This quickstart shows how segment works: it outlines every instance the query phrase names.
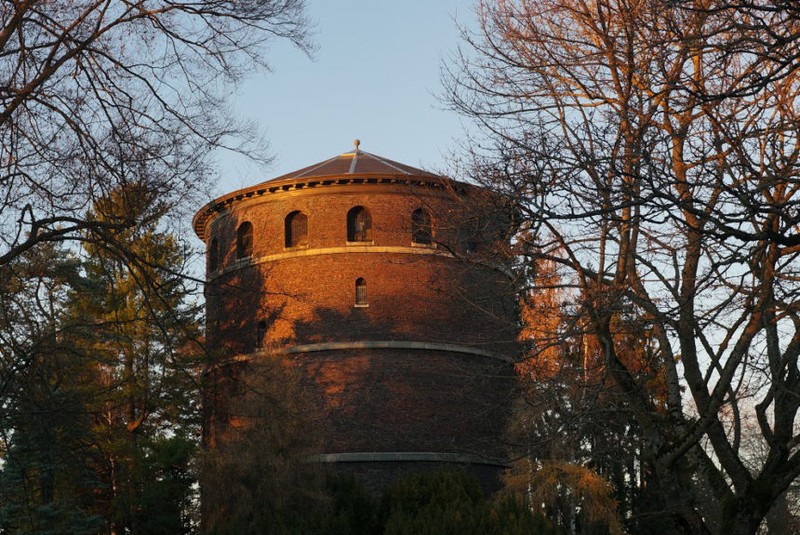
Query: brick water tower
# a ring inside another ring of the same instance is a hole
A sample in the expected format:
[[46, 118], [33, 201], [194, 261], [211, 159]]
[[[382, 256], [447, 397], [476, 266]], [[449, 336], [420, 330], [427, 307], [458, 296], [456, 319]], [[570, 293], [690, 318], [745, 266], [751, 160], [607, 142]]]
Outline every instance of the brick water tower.
[[501, 197], [479, 187], [455, 181], [360, 150], [358, 140], [353, 150], [285, 175], [220, 197], [203, 207], [194, 217], [194, 229], [207, 246], [207, 342], [217, 360], [208, 368], [213, 379], [206, 397], [205, 437], [213, 443], [227, 423], [224, 408], [230, 387], [219, 386], [237, 375], [231, 369], [260, 359], [283, 358], [295, 366], [325, 425], [321, 452], [313, 459], [355, 474], [373, 487], [382, 485], [401, 472], [457, 463], [491, 484], [506, 464], [503, 436], [514, 391], [513, 359], [516, 348], [516, 319], [514, 293], [504, 254], [512, 228], [510, 210]]

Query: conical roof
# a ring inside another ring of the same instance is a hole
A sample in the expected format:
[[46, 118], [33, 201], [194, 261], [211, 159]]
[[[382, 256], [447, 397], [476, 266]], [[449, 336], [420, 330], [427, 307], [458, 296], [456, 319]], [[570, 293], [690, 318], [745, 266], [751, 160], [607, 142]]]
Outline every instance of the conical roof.
[[289, 179], [304, 179], [328, 176], [369, 175], [401, 175], [418, 177], [439, 178], [439, 176], [429, 172], [373, 154], [363, 151], [359, 149], [360, 141], [355, 139], [353, 151], [343, 153], [328, 159], [280, 176], [269, 181], [270, 182]]

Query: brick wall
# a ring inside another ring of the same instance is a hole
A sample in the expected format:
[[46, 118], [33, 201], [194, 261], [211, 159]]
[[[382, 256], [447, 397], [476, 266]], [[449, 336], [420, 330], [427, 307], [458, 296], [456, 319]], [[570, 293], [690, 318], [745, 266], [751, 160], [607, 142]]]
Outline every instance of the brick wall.
[[[430, 351], [409, 348], [347, 349], [307, 352], [274, 357], [292, 346], [337, 342], [388, 341], [459, 345], [511, 359], [516, 351], [516, 324], [514, 288], [492, 251], [503, 248], [501, 223], [508, 218], [494, 210], [484, 217], [473, 196], [457, 195], [450, 189], [422, 184], [350, 184], [285, 191], [242, 198], [216, 213], [208, 222], [205, 241], [217, 240], [221, 251], [218, 269], [208, 273], [207, 298], [208, 340], [214, 354], [223, 359], [243, 354], [253, 358], [282, 358], [302, 372], [324, 426], [325, 453], [393, 451], [409, 452], [436, 451], [494, 459], [503, 458], [502, 436], [514, 389], [513, 366], [506, 361], [459, 351]], [[347, 212], [356, 205], [368, 208], [373, 223], [369, 242], [347, 243]], [[284, 218], [298, 209], [308, 216], [307, 247], [284, 248]], [[412, 244], [411, 213], [422, 207], [432, 215], [433, 245]], [[223, 421], [227, 387], [213, 382], [207, 394], [207, 427]], [[253, 250], [250, 259], [236, 259], [236, 229], [244, 220], [253, 224]], [[355, 283], [360, 277], [366, 281], [368, 306], [356, 306]]]

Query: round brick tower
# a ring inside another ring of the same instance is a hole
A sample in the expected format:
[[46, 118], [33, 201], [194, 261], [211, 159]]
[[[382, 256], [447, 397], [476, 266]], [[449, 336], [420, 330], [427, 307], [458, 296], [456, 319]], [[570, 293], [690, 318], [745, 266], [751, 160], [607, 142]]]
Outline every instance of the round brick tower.
[[511, 218], [500, 197], [481, 188], [451, 180], [359, 150], [357, 141], [354, 150], [274, 179], [224, 195], [203, 207], [194, 217], [194, 229], [207, 246], [207, 342], [218, 359], [209, 373], [218, 375], [206, 397], [205, 437], [210, 442], [225, 424], [226, 389], [219, 386], [226, 367], [279, 356], [297, 368], [325, 426], [320, 461], [355, 473], [370, 485], [379, 487], [400, 471], [421, 470], [447, 463], [459, 463], [488, 483], [506, 465], [502, 438], [514, 388], [515, 306], [510, 279], [497, 252], [506, 247]]

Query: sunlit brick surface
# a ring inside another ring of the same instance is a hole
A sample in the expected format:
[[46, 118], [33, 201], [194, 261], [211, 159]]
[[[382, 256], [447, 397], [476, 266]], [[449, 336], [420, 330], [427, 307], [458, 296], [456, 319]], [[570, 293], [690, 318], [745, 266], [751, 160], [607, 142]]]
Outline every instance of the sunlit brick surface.
[[[221, 378], [248, 373], [244, 360], [279, 358], [299, 370], [316, 410], [325, 455], [379, 452], [427, 452], [495, 463], [495, 472], [505, 458], [502, 437], [514, 387], [513, 360], [516, 330], [513, 284], [504, 268], [502, 249], [507, 236], [508, 212], [493, 206], [499, 198], [475, 187], [440, 179], [428, 173], [392, 162], [385, 167], [376, 156], [362, 172], [318, 176], [315, 167], [225, 196], [205, 207], [195, 218], [195, 228], [207, 244], [218, 243], [218, 264], [207, 273], [207, 336], [210, 352], [218, 362], [211, 362], [206, 404], [206, 438], [211, 441], [228, 419], [225, 409], [233, 382]], [[356, 206], [367, 208], [371, 222], [366, 241], [347, 242], [347, 213]], [[307, 238], [300, 247], [286, 247], [285, 218], [297, 210], [307, 215]], [[430, 213], [433, 243], [413, 243], [412, 213], [420, 208]], [[237, 259], [236, 230], [244, 221], [253, 224], [252, 252], [248, 258]], [[391, 461], [348, 463], [349, 469], [381, 481]], [[343, 155], [318, 169], [357, 169]], [[366, 303], [356, 303], [356, 280], [366, 281]], [[346, 346], [368, 342], [370, 347]]]

